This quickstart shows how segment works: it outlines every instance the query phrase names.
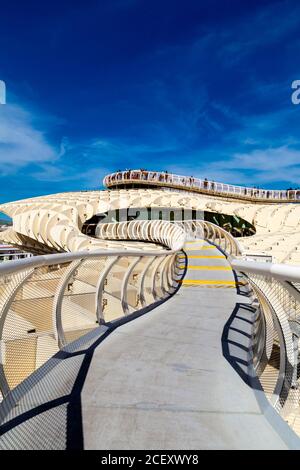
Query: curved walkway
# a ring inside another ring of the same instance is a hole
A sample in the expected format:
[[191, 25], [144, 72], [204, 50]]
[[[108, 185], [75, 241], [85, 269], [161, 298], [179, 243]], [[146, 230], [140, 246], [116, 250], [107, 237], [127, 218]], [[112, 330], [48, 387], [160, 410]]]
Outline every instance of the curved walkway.
[[0, 405], [0, 449], [215, 449], [275, 449], [300, 448], [300, 440], [269, 404], [254, 376], [250, 358], [252, 322], [255, 314], [245, 286], [240, 283], [237, 288], [234, 275], [226, 259], [220, 251], [211, 245], [197, 241], [186, 245], [188, 268], [182, 287], [173, 297], [150, 312], [114, 329], [103, 325], [63, 349], [12, 391]]
[[[188, 268], [182, 287], [174, 297], [148, 314], [118, 328], [96, 349], [81, 394], [84, 448], [91, 449], [283, 449], [299, 444], [298, 439], [269, 405], [260, 389], [255, 391], [248, 385], [251, 368], [248, 364], [252, 318], [254, 314], [244, 286], [237, 290], [234, 275], [226, 259], [218, 249], [211, 245], [198, 241], [186, 245]], [[260, 387], [252, 381], [255, 388]]]

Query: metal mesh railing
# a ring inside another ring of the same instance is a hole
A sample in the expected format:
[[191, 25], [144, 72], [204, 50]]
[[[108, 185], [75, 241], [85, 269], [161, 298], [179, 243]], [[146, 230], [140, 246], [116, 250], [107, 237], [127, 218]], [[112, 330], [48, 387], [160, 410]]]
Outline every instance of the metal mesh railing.
[[160, 245], [150, 245], [146, 252], [144, 247], [140, 250], [132, 251], [126, 250], [94, 251], [34, 257], [30, 259], [8, 263], [0, 267], [0, 349], [1, 353], [0, 374], [0, 389], [3, 397], [62, 348], [103, 323], [110, 323], [155, 304], [171, 295], [178, 286], [178, 280], [182, 274], [177, 258], [187, 236], [206, 238], [219, 245], [229, 255], [239, 253], [238, 246], [232, 236], [222, 229], [208, 222], [200, 221], [187, 221], [175, 224], [157, 221], [134, 221], [115, 224], [98, 224], [98, 237], [109, 239], [150, 241]]
[[64, 346], [95, 328], [100, 324], [113, 322], [124, 318], [129, 315], [154, 305], [170, 296], [178, 287], [178, 281], [182, 275], [182, 263], [177, 262], [177, 257], [181, 250], [152, 250], [88, 252], [35, 257], [21, 262], [11, 262], [0, 267], [0, 349], [1, 353], [0, 376], [0, 390], [3, 397], [43, 364]]
[[[278, 265], [270, 263], [260, 263], [234, 259], [231, 266], [245, 275], [252, 287], [259, 302], [265, 326], [264, 331], [254, 330], [254, 344], [263, 338], [263, 350], [258, 358], [255, 353], [256, 362], [255, 366], [263, 388], [267, 396], [275, 408], [291, 426], [296, 432], [300, 432], [299, 423], [295, 418], [300, 416], [300, 404], [299, 349], [300, 327], [300, 294], [297, 288], [300, 282], [300, 275], [299, 268], [283, 265]], [[255, 337], [259, 332], [260, 338]]]
[[27, 268], [6, 277], [5, 289], [2, 293], [2, 302], [0, 308], [0, 335], [1, 353], [0, 386], [2, 397], [6, 394], [51, 357], [62, 347], [97, 327], [101, 323], [111, 322], [142, 309], [166, 298], [174, 292], [178, 285], [177, 280], [181, 276], [177, 261], [177, 253], [170, 251], [152, 252], [132, 252], [123, 252], [96, 254], [90, 257], [77, 253], [72, 261], [64, 263], [64, 255], [61, 255], [61, 263], [50, 263], [42, 267], [34, 266], [35, 257]]

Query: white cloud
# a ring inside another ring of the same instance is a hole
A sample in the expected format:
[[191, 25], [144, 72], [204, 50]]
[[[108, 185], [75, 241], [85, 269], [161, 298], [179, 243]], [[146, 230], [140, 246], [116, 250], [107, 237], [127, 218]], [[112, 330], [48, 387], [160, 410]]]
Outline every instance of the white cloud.
[[[104, 175], [119, 168], [121, 169], [145, 166], [151, 169], [166, 169], [171, 172], [208, 178], [234, 184], [253, 185], [264, 185], [281, 181], [300, 186], [300, 158], [299, 141], [280, 138], [280, 126], [289, 116], [289, 112], [281, 112], [247, 118], [241, 117], [228, 108], [213, 103], [214, 107], [227, 116], [240, 120], [242, 128], [227, 134], [227, 141], [223, 148], [219, 146], [197, 152], [185, 145], [166, 137], [142, 143], [131, 143], [99, 137], [80, 142], [63, 138], [57, 148], [48, 141], [45, 132], [39, 129], [45, 128], [45, 115], [39, 116], [16, 105], [5, 105], [0, 108], [0, 174], [4, 175], [21, 173], [44, 182], [60, 183], [74, 181], [74, 189], [100, 187]], [[270, 129], [278, 136], [270, 143], [271, 138], [266, 138], [266, 129]], [[237, 141], [241, 143], [243, 151], [236, 152]]]
[[[217, 161], [211, 161], [210, 154], [201, 156], [201, 164], [193, 166], [188, 163], [185, 165], [174, 166], [166, 168], [171, 172], [187, 175], [192, 175], [217, 181], [251, 186], [256, 185], [266, 185], [280, 181], [295, 185], [300, 187], [300, 150], [291, 148], [287, 146], [281, 146], [281, 147], [253, 150], [248, 153], [237, 153]], [[196, 161], [196, 155], [193, 160]]]
[[300, 151], [291, 149], [286, 146], [275, 148], [260, 149], [254, 150], [248, 153], [238, 153], [228, 160], [217, 161], [210, 165], [216, 169], [220, 169], [224, 167], [228, 169], [243, 170], [251, 170], [256, 173], [267, 172], [275, 172], [284, 168], [292, 167], [300, 163]]
[[45, 135], [34, 127], [32, 122], [35, 117], [30, 113], [26, 111], [21, 107], [16, 105], [7, 104], [0, 107], [0, 170], [2, 174], [7, 174], [15, 172], [19, 168], [33, 163], [38, 164], [44, 162], [54, 162], [58, 157], [58, 153], [47, 141]]

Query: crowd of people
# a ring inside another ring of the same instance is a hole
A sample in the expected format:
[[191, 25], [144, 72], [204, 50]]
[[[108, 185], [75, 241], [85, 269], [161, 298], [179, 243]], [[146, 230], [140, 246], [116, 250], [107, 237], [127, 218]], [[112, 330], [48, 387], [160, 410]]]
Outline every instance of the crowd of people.
[[224, 185], [218, 184], [213, 181], [209, 181], [206, 177], [204, 180], [195, 179], [193, 176], [185, 177], [181, 177], [171, 174], [166, 170], [162, 172], [151, 172], [143, 168], [137, 170], [126, 169], [125, 171], [118, 170], [117, 172], [107, 177], [107, 182], [110, 183], [114, 181], [131, 180], [157, 181], [163, 183], [168, 183], [179, 184], [180, 186], [195, 187], [211, 191], [226, 192], [236, 192], [241, 195], [259, 198], [274, 199], [283, 199], [300, 200], [300, 188], [293, 189], [293, 187], [283, 191], [275, 190], [274, 191], [261, 189], [258, 187], [249, 188], [245, 187], [232, 187], [237, 188], [241, 191], [230, 190], [228, 185]]

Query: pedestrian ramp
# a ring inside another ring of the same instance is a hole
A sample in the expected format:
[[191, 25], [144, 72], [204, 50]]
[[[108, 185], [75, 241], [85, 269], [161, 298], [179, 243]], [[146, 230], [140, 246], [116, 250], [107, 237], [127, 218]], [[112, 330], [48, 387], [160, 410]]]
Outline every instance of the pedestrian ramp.
[[185, 254], [181, 255], [182, 267], [186, 261], [187, 265], [187, 270], [184, 279], [179, 281], [183, 287], [200, 287], [225, 288], [235, 288], [237, 285], [233, 272], [224, 254], [214, 245], [202, 239], [198, 239], [194, 241], [187, 242], [184, 249]]

